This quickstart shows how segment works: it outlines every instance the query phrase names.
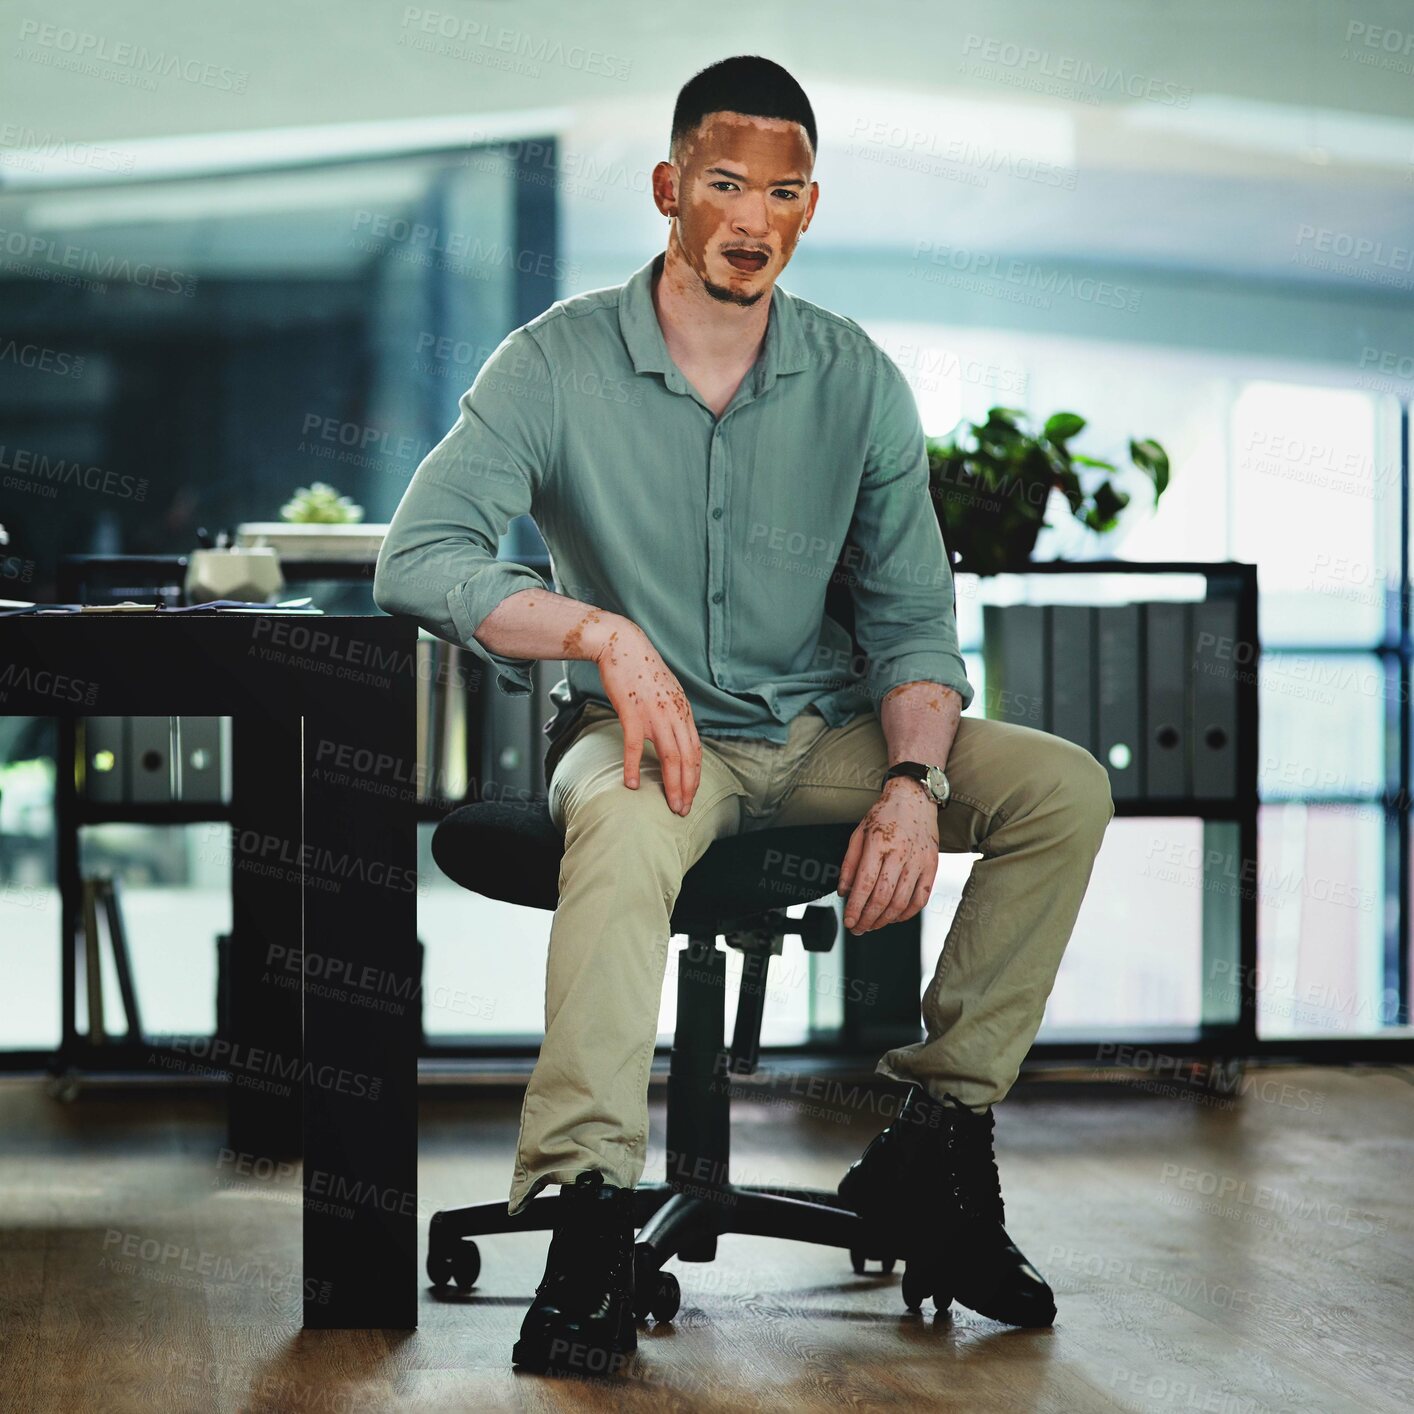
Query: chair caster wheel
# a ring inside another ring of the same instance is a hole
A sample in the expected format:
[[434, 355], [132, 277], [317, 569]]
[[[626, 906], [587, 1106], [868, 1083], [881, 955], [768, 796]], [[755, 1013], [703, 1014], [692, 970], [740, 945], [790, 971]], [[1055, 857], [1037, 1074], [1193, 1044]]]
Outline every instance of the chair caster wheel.
[[[850, 1260], [855, 1274], [862, 1275], [866, 1274], [866, 1264], [871, 1259], [863, 1249], [854, 1248], [850, 1250]], [[892, 1273], [896, 1264], [896, 1259], [891, 1256], [886, 1256], [875, 1259], [881, 1262], [880, 1274], [887, 1275]]]
[[663, 1271], [656, 1266], [652, 1249], [646, 1244], [638, 1244], [635, 1249], [635, 1287], [634, 1312], [638, 1321], [646, 1321], [650, 1315], [658, 1322], [671, 1321], [680, 1309], [681, 1295], [680, 1286], [674, 1274]]
[[679, 1282], [673, 1273], [659, 1272], [657, 1287], [652, 1303], [651, 1312], [656, 1322], [668, 1322], [673, 1320], [679, 1310], [681, 1302], [681, 1294]]
[[[909, 1265], [902, 1276], [901, 1289], [904, 1301], [908, 1310], [915, 1313], [920, 1311], [924, 1300], [933, 1293], [933, 1276]], [[940, 1309], [949, 1303], [940, 1303]]]
[[49, 1083], [49, 1090], [52, 1098], [60, 1103], [69, 1104], [77, 1100], [81, 1092], [79, 1077], [70, 1071], [62, 1076], [52, 1079]]
[[438, 1289], [454, 1282], [459, 1294], [466, 1294], [472, 1289], [479, 1275], [481, 1263], [478, 1247], [474, 1241], [460, 1239], [448, 1250], [429, 1249], [425, 1266], [429, 1281]]

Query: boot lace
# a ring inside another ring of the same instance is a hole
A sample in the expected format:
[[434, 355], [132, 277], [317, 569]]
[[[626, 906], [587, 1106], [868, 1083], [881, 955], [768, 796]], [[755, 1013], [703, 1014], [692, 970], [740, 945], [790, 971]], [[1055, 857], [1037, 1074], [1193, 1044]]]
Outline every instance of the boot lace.
[[624, 1208], [616, 1206], [614, 1210], [585, 1194], [575, 1193], [570, 1200], [574, 1205], [554, 1230], [547, 1258], [547, 1269], [538, 1289], [538, 1295], [549, 1297], [569, 1309], [583, 1311], [590, 1309], [603, 1299], [605, 1279], [619, 1276], [632, 1245], [632, 1232], [622, 1228]]
[[993, 1146], [994, 1118], [991, 1109], [980, 1115], [961, 1107], [948, 1106], [945, 1145], [952, 1177], [953, 1195], [961, 1211], [975, 1218], [1004, 1222], [1004, 1207]]

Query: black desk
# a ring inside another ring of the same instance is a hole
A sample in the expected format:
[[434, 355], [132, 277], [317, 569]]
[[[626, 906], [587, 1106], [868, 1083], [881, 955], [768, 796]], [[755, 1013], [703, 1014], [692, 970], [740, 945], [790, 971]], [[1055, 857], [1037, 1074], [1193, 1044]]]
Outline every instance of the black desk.
[[[229, 1045], [191, 1055], [192, 1067], [220, 1066], [230, 1072], [229, 1147], [253, 1159], [304, 1156], [304, 1325], [325, 1328], [415, 1328], [417, 1299], [416, 1078], [419, 997], [416, 958], [415, 707], [416, 625], [388, 617], [158, 614], [0, 617], [0, 714], [69, 717], [104, 715], [227, 715], [233, 718], [234, 762], [230, 859], [233, 895]], [[72, 939], [63, 940], [66, 972], [74, 966]], [[60, 864], [77, 881], [77, 858]]]

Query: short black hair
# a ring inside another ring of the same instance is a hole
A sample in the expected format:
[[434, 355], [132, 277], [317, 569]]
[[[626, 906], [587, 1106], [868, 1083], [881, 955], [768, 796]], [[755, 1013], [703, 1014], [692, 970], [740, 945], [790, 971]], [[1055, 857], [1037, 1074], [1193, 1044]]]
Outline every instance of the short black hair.
[[723, 111], [754, 117], [792, 121], [801, 124], [808, 137], [813, 161], [817, 148], [817, 132], [813, 109], [802, 87], [785, 68], [759, 55], [739, 55], [720, 60], [696, 73], [682, 88], [676, 100], [670, 138], [670, 154], [676, 154], [680, 141], [695, 130], [707, 114]]

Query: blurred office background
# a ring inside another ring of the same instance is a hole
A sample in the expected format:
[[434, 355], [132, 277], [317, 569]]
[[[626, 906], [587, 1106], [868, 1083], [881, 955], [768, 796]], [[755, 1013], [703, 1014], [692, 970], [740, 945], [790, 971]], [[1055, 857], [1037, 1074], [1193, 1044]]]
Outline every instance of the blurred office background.
[[[1395, 2], [1057, 6], [1024, 0], [968, 11], [901, 1], [751, 7], [742, 26], [700, 7], [464, 4], [433, 11], [354, 0], [165, 13], [123, 0], [94, 15], [60, 6], [7, 22], [7, 110], [27, 120], [0, 127], [0, 517], [8, 533], [0, 598], [52, 600], [63, 554], [179, 554], [195, 548], [198, 532], [272, 520], [295, 487], [326, 480], [384, 523], [420, 460], [453, 423], [457, 399], [500, 338], [562, 296], [622, 281], [664, 244], [666, 226], [648, 195], [678, 87], [699, 67], [735, 51], [761, 52], [791, 67], [812, 99], [820, 127], [820, 209], [782, 285], [861, 322], [908, 375], [930, 436], [1001, 403], [1039, 417], [1068, 408], [1090, 420], [1077, 449], [1120, 460], [1130, 436], [1158, 438], [1172, 457], [1173, 485], [1155, 513], [1140, 494], [1116, 537], [1045, 531], [1037, 557], [1255, 562], [1261, 584], [1259, 1034], [1268, 1039], [1391, 1038], [1407, 1030], [1411, 891], [1408, 402], [1414, 383], [1414, 18]], [[1113, 822], [1041, 1038], [1136, 1039], [1195, 1028], [1202, 1019], [1203, 821], [1136, 816]], [[229, 928], [228, 873], [209, 823], [86, 825], [83, 862], [120, 875], [137, 984], [150, 1034], [209, 1034], [215, 1024], [216, 938]], [[457, 1064], [533, 1055], [542, 1020], [546, 915], [483, 902], [450, 885], [425, 853], [420, 911], [429, 1056]], [[0, 1064], [34, 1063], [59, 1044], [60, 937], [55, 882], [54, 723], [9, 719], [0, 771]], [[766, 1043], [829, 1048], [845, 1023], [840, 952], [787, 964], [768, 1001]], [[981, 607], [1032, 593], [1026, 583], [958, 575], [958, 613], [980, 713], [986, 710]], [[917, 939], [920, 978], [930, 975], [971, 858], [946, 858]], [[366, 580], [312, 585], [326, 612], [374, 612]], [[529, 522], [511, 527], [504, 555], [544, 555]]]

